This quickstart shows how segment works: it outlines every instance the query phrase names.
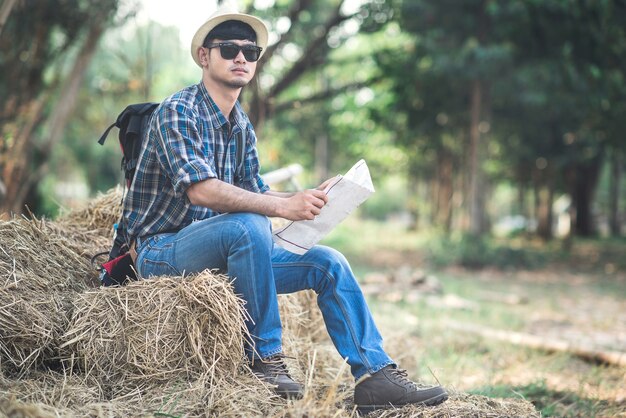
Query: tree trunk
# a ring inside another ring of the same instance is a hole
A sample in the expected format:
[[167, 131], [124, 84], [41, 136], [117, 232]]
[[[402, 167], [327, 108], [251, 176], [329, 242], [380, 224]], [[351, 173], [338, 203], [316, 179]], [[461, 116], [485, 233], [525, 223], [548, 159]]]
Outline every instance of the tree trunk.
[[2, 174], [2, 178], [6, 188], [4, 195], [0, 201], [0, 216], [5, 216], [14, 213], [21, 213], [23, 201], [18, 200], [30, 160], [34, 146], [33, 145], [34, 131], [41, 122], [45, 100], [43, 97], [37, 100], [34, 100], [21, 112], [17, 122], [13, 126], [2, 132], [8, 139], [10, 136], [10, 144], [7, 148], [3, 157]]
[[602, 165], [602, 152], [598, 152], [596, 156], [588, 162], [578, 164], [576, 167], [574, 190], [572, 194], [574, 207], [576, 212], [575, 229], [576, 235], [583, 236], [593, 236], [596, 232], [595, 223], [592, 210], [593, 203]]
[[447, 328], [456, 331], [470, 333], [489, 339], [546, 351], [551, 352], [568, 353], [588, 361], [605, 363], [620, 366], [626, 366], [626, 353], [620, 351], [601, 349], [591, 346], [579, 341], [575, 342], [562, 339], [555, 339], [552, 337], [544, 337], [526, 333], [515, 332], [507, 330], [489, 328], [467, 322], [446, 321], [443, 325]]
[[621, 236], [621, 221], [619, 211], [620, 191], [623, 161], [621, 153], [614, 151], [611, 158], [611, 175], [609, 179], [609, 205], [610, 209], [609, 218], [609, 222], [610, 232], [612, 236], [617, 237]]
[[470, 125], [469, 169], [470, 175], [469, 206], [469, 225], [470, 233], [474, 235], [481, 235], [485, 232], [484, 217], [484, 201], [483, 199], [484, 189], [481, 166], [481, 134], [479, 126], [481, 120], [483, 87], [481, 80], [473, 80], [471, 90]]
[[552, 231], [553, 219], [553, 213], [552, 209], [554, 197], [554, 189], [550, 181], [545, 184], [538, 187], [537, 224], [537, 235], [546, 241], [552, 239], [553, 235]]
[[440, 149], [438, 152], [438, 158], [437, 177], [438, 181], [437, 188], [437, 213], [435, 218], [437, 226], [442, 226], [447, 234], [451, 230], [452, 211], [453, 181], [453, 159], [451, 153], [446, 149]]
[[2, 5], [0, 8], [0, 35], [2, 32], [2, 30], [10, 14], [12, 9], [16, 2], [16, 0], [4, 0]]
[[[16, 150], [22, 157], [22, 161], [19, 167], [14, 168], [10, 178], [12, 187], [10, 196], [7, 192], [6, 204], [11, 207], [0, 207], [0, 213], [3, 209], [16, 213], [22, 213], [24, 202], [30, 190], [42, 179], [49, 169], [49, 157], [54, 147], [60, 140], [71, 114], [75, 107], [78, 94], [86, 71], [96, 49], [97, 44], [104, 30], [101, 25], [95, 25], [90, 27], [83, 45], [65, 82], [59, 97], [47, 121], [48, 129], [48, 134], [44, 143], [41, 147], [41, 156], [44, 160], [39, 165], [37, 169], [28, 173], [24, 169], [27, 163], [25, 157], [24, 150]], [[32, 129], [23, 140], [23, 144], [32, 144]], [[11, 166], [7, 166], [11, 171]]]
[[408, 179], [407, 191], [408, 193], [407, 207], [411, 220], [408, 229], [413, 231], [417, 230], [419, 225], [420, 219], [420, 205], [419, 203], [421, 199], [419, 187], [419, 175], [416, 173], [412, 173], [410, 169], [407, 177]]
[[329, 174], [329, 140], [327, 132], [320, 132], [320, 134], [316, 136], [315, 143], [315, 177], [319, 185], [328, 178]]

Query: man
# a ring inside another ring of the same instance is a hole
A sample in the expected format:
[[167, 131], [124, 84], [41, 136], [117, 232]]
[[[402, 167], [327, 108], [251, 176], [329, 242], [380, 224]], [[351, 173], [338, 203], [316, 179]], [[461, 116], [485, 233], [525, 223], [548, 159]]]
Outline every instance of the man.
[[318, 303], [331, 339], [342, 357], [346, 359], [356, 380], [354, 401], [361, 411], [415, 403], [434, 405], [447, 399], [447, 393], [442, 387], [418, 388], [382, 349], [382, 341], [350, 266], [341, 254], [329, 247], [317, 246], [300, 256], [273, 245], [269, 216], [295, 220], [314, 219], [328, 201], [322, 187], [293, 193], [272, 192], [260, 177], [255, 132], [238, 101], [240, 92], [254, 76], [257, 62], [267, 44], [268, 32], [264, 22], [246, 14], [218, 12], [199, 28], [192, 41], [191, 52], [193, 59], [202, 69], [201, 83], [181, 90], [163, 101], [152, 118], [134, 180], [125, 203], [124, 217], [135, 254], [135, 265], [141, 277], [188, 274], [209, 268], [223, 270], [232, 278], [235, 292], [244, 299], [251, 319], [246, 323], [253, 340], [247, 351], [252, 371], [283, 397], [300, 398], [304, 387], [291, 378], [283, 360], [277, 294], [313, 289], [318, 295]]

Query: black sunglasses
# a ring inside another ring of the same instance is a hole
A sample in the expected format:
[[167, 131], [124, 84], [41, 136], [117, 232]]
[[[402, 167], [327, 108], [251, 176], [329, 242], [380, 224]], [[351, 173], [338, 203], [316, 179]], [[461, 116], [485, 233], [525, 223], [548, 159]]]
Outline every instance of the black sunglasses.
[[215, 43], [204, 46], [209, 49], [219, 47], [221, 56], [224, 59], [229, 60], [233, 59], [242, 51], [244, 56], [246, 60], [250, 62], [254, 62], [258, 60], [260, 56], [262, 49], [261, 47], [254, 45], [240, 45], [232, 43]]

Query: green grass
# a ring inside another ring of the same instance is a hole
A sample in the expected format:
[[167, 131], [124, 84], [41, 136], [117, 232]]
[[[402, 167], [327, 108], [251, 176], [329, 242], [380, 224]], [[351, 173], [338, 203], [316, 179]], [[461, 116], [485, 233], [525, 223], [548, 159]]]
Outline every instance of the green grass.
[[[432, 302], [427, 295], [413, 302], [391, 302], [369, 295], [370, 306], [386, 340], [386, 348], [411, 374], [427, 381], [437, 380], [453, 389], [493, 397], [521, 397], [533, 403], [543, 416], [576, 417], [609, 417], [626, 415], [624, 368], [594, 364], [565, 353], [553, 353], [493, 340], [447, 328], [449, 322], [473, 324], [492, 329], [530, 333], [539, 323], [554, 328], [553, 333], [560, 338], [560, 327], [581, 326], [585, 332], [619, 333], [614, 319], [626, 314], [613, 309], [623, 309], [626, 298], [626, 240], [575, 240], [571, 249], [566, 250], [558, 240], [548, 243], [520, 238], [509, 240], [486, 238], [477, 243], [464, 236], [444, 237], [437, 233], [409, 232], [396, 225], [349, 218], [323, 242], [345, 253], [359, 278], [372, 271], [388, 272], [407, 264], [437, 277], [446, 295], [455, 295], [476, 305], [474, 309], [456, 309]], [[485, 292], [523, 295], [527, 302], [511, 305], [484, 299]]]
[[497, 398], [522, 398], [532, 402], [544, 417], [594, 417], [599, 415], [608, 416], [607, 414], [619, 413], [619, 406], [614, 407], [605, 401], [581, 397], [577, 394], [572, 392], [551, 390], [547, 385], [545, 381], [541, 380], [526, 385], [518, 386], [497, 385], [480, 388], [470, 391], [471, 393], [481, 395]]

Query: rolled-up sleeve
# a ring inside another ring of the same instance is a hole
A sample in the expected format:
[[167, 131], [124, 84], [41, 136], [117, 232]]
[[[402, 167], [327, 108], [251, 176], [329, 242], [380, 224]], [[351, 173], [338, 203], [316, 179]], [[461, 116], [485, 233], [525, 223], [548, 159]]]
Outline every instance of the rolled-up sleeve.
[[156, 132], [156, 145], [159, 162], [165, 173], [170, 180], [176, 197], [182, 197], [189, 186], [195, 183], [211, 178], [216, 178], [217, 176], [213, 161], [212, 150], [208, 149], [200, 136], [197, 125], [198, 116], [189, 108], [183, 105], [171, 103], [160, 108], [156, 116], [156, 124], [159, 128]]

